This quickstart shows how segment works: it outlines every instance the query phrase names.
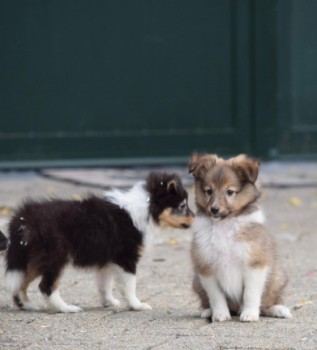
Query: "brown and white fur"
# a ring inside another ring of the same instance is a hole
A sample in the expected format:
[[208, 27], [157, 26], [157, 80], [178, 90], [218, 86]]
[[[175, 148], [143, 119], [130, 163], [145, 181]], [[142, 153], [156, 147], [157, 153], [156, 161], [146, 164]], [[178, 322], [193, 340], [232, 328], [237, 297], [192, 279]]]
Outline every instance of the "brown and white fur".
[[41, 277], [39, 288], [50, 308], [65, 313], [82, 311], [78, 306], [67, 304], [62, 298], [59, 291], [59, 281], [65, 267], [69, 264], [79, 268], [95, 270], [102, 306], [118, 306], [120, 302], [112, 295], [113, 281], [116, 274], [122, 278], [125, 293], [129, 307], [134, 310], [151, 310], [150, 305], [141, 302], [136, 296], [136, 272], [139, 259], [153, 231], [160, 231], [163, 227], [188, 228], [193, 220], [193, 215], [187, 204], [187, 193], [178, 175], [153, 172], [144, 181], [137, 184], [127, 191], [112, 190], [105, 193], [105, 197], [90, 196], [81, 201], [62, 200], [26, 201], [15, 212], [9, 224], [9, 244], [6, 256], [6, 285], [19, 309], [30, 310], [35, 309], [28, 299], [27, 288], [36, 277]]
[[284, 318], [292, 317], [288, 308], [282, 304], [282, 292], [287, 282], [286, 275], [278, 265], [274, 240], [264, 227], [265, 218], [259, 203], [260, 192], [256, 182], [258, 174], [259, 162], [242, 155], [225, 160], [213, 154], [200, 155], [194, 154], [190, 160], [189, 169], [195, 179], [195, 194], [197, 209], [197, 214], [192, 227], [194, 234], [191, 251], [195, 274], [193, 284], [195, 292], [199, 295], [203, 311], [200, 317], [207, 318], [211, 317], [213, 321], [226, 321], [231, 319], [231, 312], [240, 315], [240, 321], [258, 321], [260, 315]]

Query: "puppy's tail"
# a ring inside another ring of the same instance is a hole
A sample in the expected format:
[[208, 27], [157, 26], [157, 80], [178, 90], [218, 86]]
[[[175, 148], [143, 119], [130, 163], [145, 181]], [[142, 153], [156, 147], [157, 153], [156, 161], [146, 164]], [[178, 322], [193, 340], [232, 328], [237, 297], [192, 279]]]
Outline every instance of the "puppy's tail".
[[0, 231], [0, 251], [3, 251], [7, 249], [8, 244], [8, 240], [6, 236], [4, 235], [2, 231]]

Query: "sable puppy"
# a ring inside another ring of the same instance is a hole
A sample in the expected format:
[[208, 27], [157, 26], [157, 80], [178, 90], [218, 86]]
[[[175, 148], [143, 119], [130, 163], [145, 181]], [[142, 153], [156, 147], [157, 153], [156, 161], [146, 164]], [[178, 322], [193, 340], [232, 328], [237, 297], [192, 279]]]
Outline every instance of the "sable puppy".
[[290, 318], [291, 314], [288, 308], [282, 305], [282, 293], [287, 281], [285, 274], [279, 266], [277, 261], [274, 241], [264, 227], [264, 216], [259, 204], [260, 192], [256, 185], [258, 173], [259, 162], [242, 155], [225, 160], [213, 154], [199, 155], [194, 153], [189, 164], [189, 170], [195, 178], [195, 193], [197, 209], [197, 214], [193, 224], [194, 234], [191, 251], [195, 274], [193, 285], [194, 289], [201, 299], [201, 304], [204, 309], [201, 316], [205, 318], [212, 317], [212, 321], [223, 321], [230, 320], [231, 316], [230, 311], [239, 314], [241, 321], [257, 321], [260, 314], [273, 317]]
[[59, 281], [65, 266], [70, 263], [77, 267], [95, 269], [97, 276], [97, 285], [100, 293], [101, 301], [104, 306], [112, 305], [119, 306], [119, 301], [112, 296], [113, 278], [116, 273], [121, 274], [127, 300], [132, 310], [147, 310], [152, 308], [147, 304], [140, 302], [136, 295], [136, 274], [137, 264], [148, 237], [163, 227], [188, 228], [191, 224], [194, 217], [187, 204], [187, 193], [178, 176], [161, 173], [151, 173], [144, 182], [138, 183], [128, 191], [113, 190], [104, 193], [104, 199], [92, 195], [81, 202], [66, 200], [27, 201], [17, 210], [9, 225], [10, 244], [6, 256], [6, 284], [13, 297], [14, 302], [19, 308], [28, 310], [33, 308], [28, 299], [27, 290], [30, 283], [37, 277], [41, 278], [39, 288], [49, 305], [59, 312], [77, 312], [82, 310], [77, 306], [66, 304], [59, 294]]

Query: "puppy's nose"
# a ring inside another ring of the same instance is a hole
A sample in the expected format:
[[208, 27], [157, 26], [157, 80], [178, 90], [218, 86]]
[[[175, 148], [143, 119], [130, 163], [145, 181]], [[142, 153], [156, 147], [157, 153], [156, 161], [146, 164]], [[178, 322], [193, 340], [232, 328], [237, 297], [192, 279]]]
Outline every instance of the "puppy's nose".
[[212, 206], [211, 211], [213, 214], [217, 214], [219, 212], [219, 208], [215, 207], [213, 207]]

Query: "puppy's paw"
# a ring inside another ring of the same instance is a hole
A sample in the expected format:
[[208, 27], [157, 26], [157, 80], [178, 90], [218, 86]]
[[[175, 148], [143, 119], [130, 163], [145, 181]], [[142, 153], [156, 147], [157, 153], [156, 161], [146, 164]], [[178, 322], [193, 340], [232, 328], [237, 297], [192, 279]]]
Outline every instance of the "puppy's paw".
[[118, 299], [114, 298], [110, 301], [110, 305], [117, 307], [118, 307], [122, 304], [121, 303]]
[[259, 319], [259, 310], [250, 308], [248, 308], [243, 310], [240, 316], [240, 321], [245, 322], [249, 322], [258, 321]]
[[135, 311], [143, 311], [152, 310], [152, 308], [149, 304], [145, 303], [141, 303], [141, 302], [134, 305], [131, 305], [131, 309]]
[[271, 307], [264, 313], [268, 316], [280, 318], [292, 318], [292, 315], [290, 311], [286, 306], [282, 305], [275, 305]]
[[22, 308], [23, 310], [28, 311], [38, 311], [39, 309], [39, 308], [28, 302], [26, 304], [25, 302]]
[[206, 308], [208, 309], [204, 309], [201, 314], [201, 318], [206, 318], [206, 319], [211, 317], [212, 313], [210, 308]]
[[120, 301], [118, 299], [114, 298], [109, 298], [102, 301], [102, 305], [105, 307], [113, 306], [118, 307], [121, 305]]
[[80, 307], [73, 305], [67, 304], [67, 305], [60, 307], [58, 311], [64, 313], [75, 313], [83, 311]]
[[222, 310], [216, 310], [213, 312], [212, 313], [212, 321], [215, 322], [220, 322], [229, 321], [231, 320], [231, 316], [229, 310], [225, 310], [226, 309]]

